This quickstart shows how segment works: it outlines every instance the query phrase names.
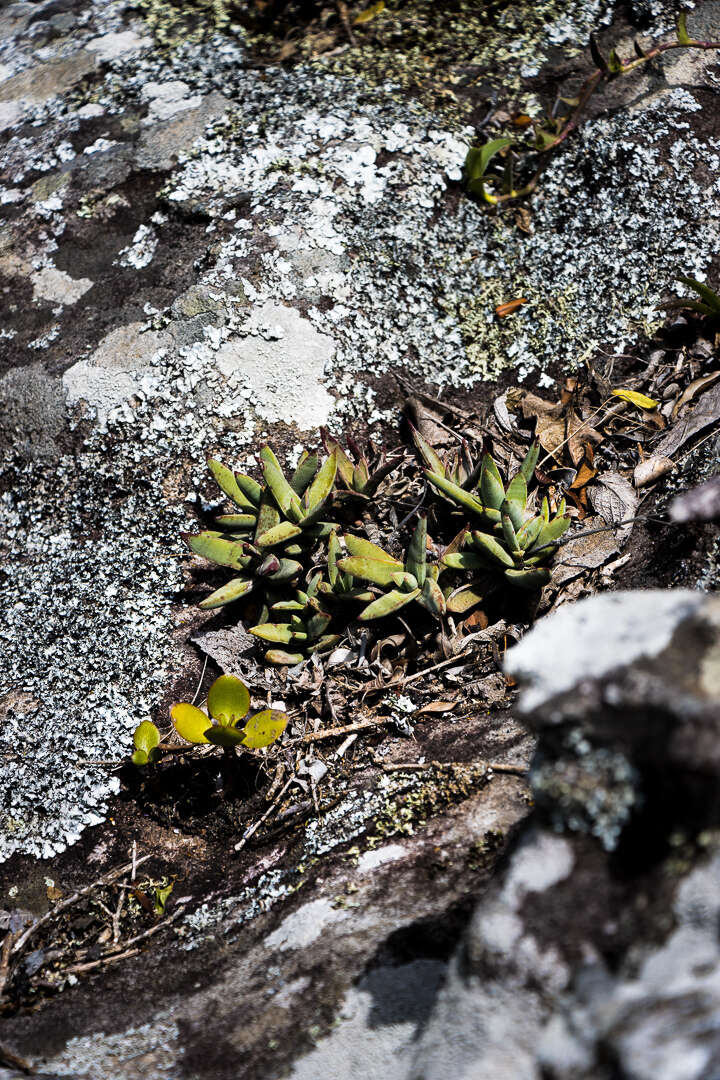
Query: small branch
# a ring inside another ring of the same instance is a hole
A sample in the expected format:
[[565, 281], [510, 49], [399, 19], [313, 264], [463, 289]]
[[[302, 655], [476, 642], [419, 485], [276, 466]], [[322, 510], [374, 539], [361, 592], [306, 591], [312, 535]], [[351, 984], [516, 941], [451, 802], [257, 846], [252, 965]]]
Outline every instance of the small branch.
[[467, 767], [471, 765], [484, 765], [487, 772], [502, 773], [524, 777], [528, 772], [527, 768], [521, 766], [480, 760], [475, 762], [443, 762], [435, 761], [424, 763], [408, 763], [384, 764], [380, 765], [384, 772], [406, 772], [425, 771], [431, 769], [437, 769], [441, 770], [456, 767]]
[[294, 781], [295, 777], [293, 774], [288, 780], [259, 819], [250, 826], [245, 832], [238, 843], [234, 847], [234, 851], [238, 852], [242, 850], [249, 840], [260, 827], [277, 808], [286, 792]]
[[379, 727], [392, 722], [392, 717], [375, 720], [365, 720], [356, 722], [356, 723], [305, 734], [302, 738], [302, 743], [310, 743], [327, 739], [343, 736], [360, 731], [369, 729]]

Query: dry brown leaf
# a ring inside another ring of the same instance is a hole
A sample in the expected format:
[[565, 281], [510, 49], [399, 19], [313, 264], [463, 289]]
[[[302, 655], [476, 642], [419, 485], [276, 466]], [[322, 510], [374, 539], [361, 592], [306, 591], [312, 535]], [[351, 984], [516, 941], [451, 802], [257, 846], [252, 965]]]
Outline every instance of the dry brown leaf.
[[671, 416], [673, 420], [677, 419], [680, 411], [684, 406], [690, 403], [700, 394], [709, 388], [720, 379], [720, 371], [714, 371], [700, 378], [695, 379], [689, 384], [674, 404]]
[[647, 486], [657, 481], [675, 468], [675, 465], [671, 459], [662, 455], [653, 455], [640, 462], [635, 468], [633, 476], [633, 483], [636, 488]]
[[425, 714], [443, 714], [457, 707], [458, 701], [434, 701], [423, 706], [416, 711], [416, 715]]

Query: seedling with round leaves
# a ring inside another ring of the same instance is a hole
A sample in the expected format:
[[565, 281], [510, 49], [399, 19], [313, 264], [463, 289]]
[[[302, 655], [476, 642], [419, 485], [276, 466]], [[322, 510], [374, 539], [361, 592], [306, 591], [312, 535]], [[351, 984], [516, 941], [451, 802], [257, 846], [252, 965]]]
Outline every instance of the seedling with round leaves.
[[[246, 717], [250, 707], [249, 689], [239, 678], [224, 674], [215, 680], [209, 690], [206, 712], [190, 703], [177, 703], [170, 708], [170, 715], [177, 734], [186, 742], [195, 745], [213, 744], [229, 751], [237, 747], [243, 750], [253, 750], [268, 746], [278, 739], [287, 726], [288, 718], [284, 712], [268, 708], [252, 715], [241, 728], [239, 722]], [[169, 747], [162, 745], [157, 727], [148, 720], [139, 725], [134, 734], [135, 751], [132, 756], [133, 763], [139, 766], [156, 763]]]
[[332, 615], [324, 609], [317, 595], [322, 575], [318, 573], [313, 576], [305, 590], [296, 589], [294, 599], [277, 601], [270, 606], [268, 615], [275, 615], [280, 621], [264, 621], [250, 628], [250, 633], [259, 639], [272, 645], [265, 654], [265, 662], [277, 665], [295, 665], [314, 652], [322, 653], [331, 650], [340, 640], [340, 635], [327, 632], [332, 619]]
[[427, 563], [427, 518], [420, 516], [403, 561], [400, 561], [372, 542], [352, 535], [345, 535], [344, 540], [349, 556], [337, 560], [337, 569], [370, 584], [375, 597], [357, 616], [358, 621], [365, 622], [395, 614], [412, 601], [417, 601], [433, 615], [440, 616], [445, 613], [445, 598], [438, 583], [439, 567]]
[[340, 446], [339, 442], [331, 437], [326, 428], [320, 428], [323, 444], [328, 452], [335, 455], [337, 462], [337, 472], [345, 490], [336, 494], [348, 496], [357, 496], [368, 499], [374, 495], [382, 482], [402, 460], [402, 453], [386, 457], [383, 451], [378, 452], [371, 442], [370, 447], [370, 460], [350, 434], [346, 439], [348, 448], [352, 457]]

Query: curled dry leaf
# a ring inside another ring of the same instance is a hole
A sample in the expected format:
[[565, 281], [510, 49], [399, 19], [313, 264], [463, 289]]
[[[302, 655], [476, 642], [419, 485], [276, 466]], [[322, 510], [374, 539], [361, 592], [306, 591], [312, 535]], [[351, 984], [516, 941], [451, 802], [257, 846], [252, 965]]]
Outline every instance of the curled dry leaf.
[[[590, 499], [594, 509], [605, 521], [609, 526], [634, 517], [637, 509], [638, 501], [637, 493], [630, 482], [617, 472], [608, 472], [598, 478], [598, 484], [589, 490]], [[621, 543], [626, 541], [632, 529], [632, 522], [616, 530], [615, 537]]]
[[633, 483], [636, 488], [647, 486], [654, 483], [670, 472], [675, 468], [674, 462], [669, 458], [662, 455], [653, 455], [640, 462], [635, 468], [633, 476]]
[[689, 440], [720, 420], [720, 383], [716, 383], [712, 387], [702, 394], [694, 410], [675, 423], [655, 447], [656, 453], [668, 456], [672, 455]]

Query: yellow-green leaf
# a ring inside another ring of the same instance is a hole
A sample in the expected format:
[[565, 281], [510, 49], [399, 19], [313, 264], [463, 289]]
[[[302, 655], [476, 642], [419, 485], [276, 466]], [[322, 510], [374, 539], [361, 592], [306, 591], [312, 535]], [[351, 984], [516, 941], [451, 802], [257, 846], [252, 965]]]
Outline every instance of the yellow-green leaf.
[[385, 0], [377, 0], [377, 2], [372, 4], [357, 15], [353, 21], [353, 25], [361, 25], [369, 22], [385, 10]]
[[208, 709], [211, 716], [223, 724], [233, 726], [248, 713], [250, 702], [250, 695], [247, 686], [238, 678], [228, 675], [222, 675], [213, 682], [208, 695]]
[[170, 714], [177, 733], [186, 741], [195, 744], [207, 743], [208, 741], [204, 734], [210, 723], [207, 715], [195, 706], [189, 703], [178, 703], [171, 707]]
[[254, 715], [242, 729], [244, 734], [243, 744], [251, 749], [258, 749], [269, 745], [278, 739], [285, 729], [288, 722], [288, 715], [281, 711], [268, 709]]
[[133, 743], [137, 751], [143, 752], [149, 756], [152, 749], [158, 746], [160, 741], [160, 736], [157, 727], [150, 721], [142, 721], [135, 730], [133, 737]]
[[648, 410], [655, 410], [658, 406], [659, 402], [641, 393], [626, 389], [616, 389], [612, 391], [613, 395], [637, 407]]
[[395, 558], [379, 546], [364, 538], [355, 536], [347, 533], [344, 537], [345, 545], [351, 556], [356, 556], [396, 564], [399, 562]]

